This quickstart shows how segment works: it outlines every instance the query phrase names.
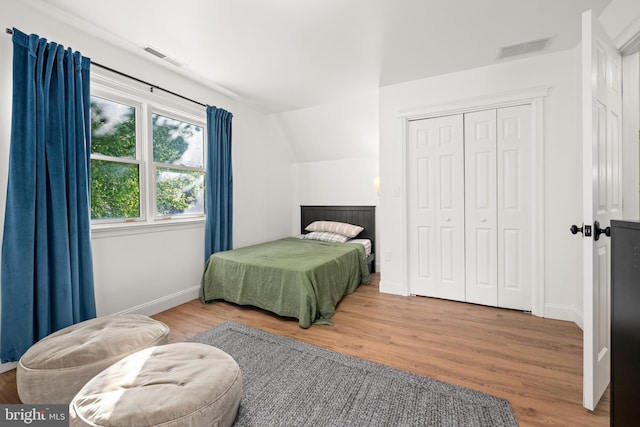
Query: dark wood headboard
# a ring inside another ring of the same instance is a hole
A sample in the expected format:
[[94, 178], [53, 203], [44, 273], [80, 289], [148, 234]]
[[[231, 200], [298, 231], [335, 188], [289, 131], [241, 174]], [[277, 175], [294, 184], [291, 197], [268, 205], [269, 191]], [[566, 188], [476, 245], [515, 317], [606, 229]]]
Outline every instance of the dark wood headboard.
[[315, 221], [336, 221], [348, 223], [364, 227], [364, 229], [357, 237], [371, 240], [372, 248], [372, 253], [376, 250], [375, 241], [375, 212], [376, 206], [301, 206], [301, 232], [306, 234], [305, 227]]

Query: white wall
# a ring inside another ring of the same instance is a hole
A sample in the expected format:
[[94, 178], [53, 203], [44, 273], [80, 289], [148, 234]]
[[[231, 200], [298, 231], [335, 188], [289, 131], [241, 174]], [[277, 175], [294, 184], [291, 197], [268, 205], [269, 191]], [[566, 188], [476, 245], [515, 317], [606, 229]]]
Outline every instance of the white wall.
[[[3, 225], [6, 205], [6, 190], [8, 174], [7, 166], [9, 154], [10, 126], [10, 117], [12, 99], [7, 89], [11, 87], [11, 74], [4, 71], [10, 68], [12, 63], [11, 48], [11, 41], [9, 37], [3, 37], [0, 33], [0, 225]], [[15, 367], [15, 363], [0, 364], [0, 373]], [[3, 230], [3, 226], [0, 226], [0, 243], [2, 240]], [[4, 19], [0, 18], [0, 25], [4, 25]]]
[[636, 33], [640, 28], [640, 3], [636, 0], [612, 0], [605, 10], [600, 14], [599, 19], [601, 23], [614, 42], [618, 42], [620, 39], [624, 39], [628, 36]]
[[272, 115], [271, 119], [280, 132], [281, 137], [294, 147], [296, 161], [291, 168], [291, 181], [294, 185], [291, 202], [292, 215], [291, 234], [300, 233], [300, 205], [377, 205], [379, 200], [378, 195], [373, 189], [373, 179], [379, 176], [378, 137], [378, 91], [340, 100], [336, 102]]
[[601, 23], [616, 45], [624, 53], [623, 60], [623, 131], [622, 135], [623, 163], [623, 218], [627, 220], [640, 220], [640, 148], [638, 142], [638, 132], [640, 125], [640, 2], [636, 0], [613, 0], [599, 17]]
[[576, 320], [576, 290], [578, 286], [580, 241], [569, 233], [569, 226], [579, 220], [579, 161], [580, 155], [579, 134], [579, 77], [575, 50], [505, 62], [501, 64], [380, 88], [380, 160], [381, 198], [379, 214], [380, 245], [382, 249], [381, 288], [383, 292], [408, 294], [405, 274], [407, 267], [407, 246], [405, 208], [405, 171], [403, 167], [403, 138], [399, 113], [480, 99], [500, 94], [543, 86], [551, 87], [544, 104], [544, 223], [542, 239], [545, 270], [541, 276], [544, 295], [544, 316], [566, 320]]
[[623, 211], [623, 219], [628, 220], [640, 220], [640, 96], [640, 53], [636, 53], [623, 57], [623, 129], [622, 133], [623, 175], [622, 179], [623, 187], [623, 197], [622, 201]]
[[341, 99], [334, 102], [272, 115], [272, 119], [282, 132], [283, 137], [291, 143], [295, 150], [295, 154], [297, 162], [310, 162], [357, 158], [369, 158], [378, 156], [378, 90]]
[[[26, 33], [34, 33], [79, 51], [100, 63], [207, 104], [219, 106], [233, 113], [234, 231], [234, 245], [239, 246], [288, 235], [291, 228], [291, 196], [293, 187], [290, 179], [291, 151], [286, 142], [277, 138], [278, 131], [270, 118], [191, 80], [180, 77], [172, 71], [153, 62], [140, 59], [127, 51], [108, 44], [75, 27], [69, 22], [60, 22], [33, 6], [33, 2], [4, 2], [0, 23], [2, 29], [15, 27]], [[204, 224], [193, 227], [157, 230], [131, 235], [94, 233], [92, 240], [94, 260], [94, 270], [98, 315], [129, 311], [151, 314], [196, 297], [204, 264]], [[0, 35], [0, 234], [4, 217], [10, 135], [12, 85], [11, 87], [12, 48], [11, 35]]]

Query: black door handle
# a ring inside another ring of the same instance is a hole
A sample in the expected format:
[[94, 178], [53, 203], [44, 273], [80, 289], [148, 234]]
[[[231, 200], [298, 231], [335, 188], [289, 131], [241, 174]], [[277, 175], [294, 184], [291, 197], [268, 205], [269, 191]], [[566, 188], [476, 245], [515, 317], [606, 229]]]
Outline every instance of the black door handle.
[[609, 237], [611, 233], [611, 229], [608, 225], [605, 229], [600, 228], [600, 222], [596, 220], [594, 223], [594, 241], [598, 241], [600, 237], [600, 234], [604, 234]]
[[591, 235], [591, 226], [589, 225], [583, 225], [582, 227], [578, 227], [578, 226], [574, 224], [570, 228], [571, 233], [575, 235], [579, 232], [582, 233], [584, 237], [590, 237]]

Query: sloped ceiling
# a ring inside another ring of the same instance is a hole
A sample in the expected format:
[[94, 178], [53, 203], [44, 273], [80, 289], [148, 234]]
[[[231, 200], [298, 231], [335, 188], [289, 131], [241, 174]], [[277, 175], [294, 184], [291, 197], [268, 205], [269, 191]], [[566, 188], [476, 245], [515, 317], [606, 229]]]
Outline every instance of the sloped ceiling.
[[[92, 29], [94, 33], [121, 47], [153, 60], [230, 95], [267, 113], [277, 113], [331, 103], [344, 98], [366, 96], [377, 87], [497, 63], [498, 48], [537, 39], [552, 37], [546, 53], [573, 48], [580, 40], [580, 14], [591, 8], [598, 16], [612, 0], [187, 0], [112, 0], [103, 2], [80, 0], [30, 0], [70, 24]], [[183, 65], [178, 67], [143, 50], [149, 46]]]

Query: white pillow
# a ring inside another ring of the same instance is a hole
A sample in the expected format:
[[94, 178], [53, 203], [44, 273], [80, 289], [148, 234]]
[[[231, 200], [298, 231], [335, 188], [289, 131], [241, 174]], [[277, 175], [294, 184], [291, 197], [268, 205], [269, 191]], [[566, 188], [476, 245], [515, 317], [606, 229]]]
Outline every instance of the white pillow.
[[329, 232], [322, 231], [320, 232], [311, 232], [304, 235], [304, 239], [315, 240], [319, 240], [329, 242], [333, 242], [346, 243], [349, 239], [348, 237], [341, 234]]
[[305, 230], [310, 231], [323, 231], [341, 234], [350, 238], [356, 237], [356, 236], [365, 229], [363, 227], [346, 223], [339, 222], [333, 221], [315, 221], [306, 227]]

